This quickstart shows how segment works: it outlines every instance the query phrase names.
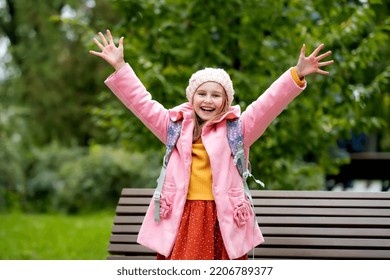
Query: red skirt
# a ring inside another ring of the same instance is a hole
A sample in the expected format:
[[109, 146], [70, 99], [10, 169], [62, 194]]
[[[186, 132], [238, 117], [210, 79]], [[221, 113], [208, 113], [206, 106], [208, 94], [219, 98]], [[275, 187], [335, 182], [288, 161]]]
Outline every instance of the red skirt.
[[[157, 254], [157, 260], [229, 260], [229, 258], [225, 248], [218, 223], [215, 202], [212, 200], [187, 200], [181, 221], [177, 238], [170, 256], [167, 258], [161, 254]], [[237, 259], [238, 260], [244, 260], [248, 259], [247, 254]]]

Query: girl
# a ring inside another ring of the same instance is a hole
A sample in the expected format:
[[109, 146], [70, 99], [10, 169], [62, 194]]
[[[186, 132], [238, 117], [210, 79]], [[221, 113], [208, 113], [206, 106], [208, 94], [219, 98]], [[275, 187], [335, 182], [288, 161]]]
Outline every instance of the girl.
[[223, 69], [207, 68], [198, 71], [191, 76], [186, 92], [188, 102], [169, 110], [153, 100], [128, 63], [124, 61], [123, 45], [124, 37], [120, 38], [118, 48], [114, 43], [111, 33], [107, 29], [107, 39], [102, 33], [98, 34], [101, 40], [93, 39], [102, 52], [90, 51], [91, 54], [101, 57], [114, 67], [115, 71], [105, 82], [112, 91], [164, 144], [167, 140], [169, 122], [183, 121], [180, 136], [173, 150], [166, 169], [166, 174], [160, 198], [160, 221], [154, 221], [155, 201], [151, 201], [139, 233], [137, 242], [157, 252], [157, 259], [246, 259], [249, 251], [264, 241], [263, 237], [244, 192], [242, 179], [233, 162], [230, 148], [227, 139], [227, 120], [240, 118], [244, 140], [245, 155], [249, 155], [249, 148], [262, 134], [268, 126], [296, 96], [306, 88], [305, 76], [315, 73], [326, 75], [330, 74], [319, 68], [332, 64], [333, 60], [320, 62], [330, 55], [331, 51], [318, 55], [324, 45], [318, 46], [310, 56], [305, 57], [306, 45], [302, 47], [297, 65], [289, 69], [280, 77], [255, 101], [241, 115], [239, 106], [231, 106], [234, 95], [233, 85], [229, 76]]

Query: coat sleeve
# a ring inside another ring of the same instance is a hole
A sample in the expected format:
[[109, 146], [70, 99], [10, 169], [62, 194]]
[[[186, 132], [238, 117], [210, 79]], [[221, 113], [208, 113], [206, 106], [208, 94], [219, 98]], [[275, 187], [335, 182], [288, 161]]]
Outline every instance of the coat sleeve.
[[242, 119], [244, 139], [244, 145], [249, 148], [264, 132], [274, 119], [284, 110], [286, 106], [306, 88], [306, 83], [301, 87], [298, 86], [291, 75], [291, 68], [283, 74], [255, 101], [243, 112], [241, 117]]
[[156, 101], [152, 99], [152, 97], [138, 78], [129, 64], [127, 64], [111, 75], [105, 80], [105, 83], [127, 108], [137, 117], [164, 143], [166, 142], [167, 128], [169, 120], [169, 111]]

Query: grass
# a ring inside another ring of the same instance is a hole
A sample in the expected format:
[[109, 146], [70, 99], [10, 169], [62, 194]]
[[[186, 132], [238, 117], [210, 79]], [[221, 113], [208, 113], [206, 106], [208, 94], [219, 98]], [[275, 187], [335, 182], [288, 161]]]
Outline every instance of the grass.
[[97, 260], [106, 259], [110, 234], [114, 217], [114, 213], [106, 213], [75, 216], [70, 216], [54, 214], [0, 214], [0, 259], [7, 260]]

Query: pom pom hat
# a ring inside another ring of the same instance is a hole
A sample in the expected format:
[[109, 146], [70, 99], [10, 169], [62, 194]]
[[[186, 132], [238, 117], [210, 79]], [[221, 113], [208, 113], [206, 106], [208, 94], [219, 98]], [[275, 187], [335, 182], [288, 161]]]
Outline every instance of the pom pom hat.
[[219, 68], [205, 68], [194, 73], [190, 78], [188, 87], [186, 89], [186, 95], [189, 102], [192, 102], [193, 96], [195, 92], [199, 86], [206, 82], [216, 82], [220, 84], [225, 90], [227, 97], [228, 105], [231, 106], [233, 100], [234, 94], [233, 84], [228, 73], [224, 70]]

